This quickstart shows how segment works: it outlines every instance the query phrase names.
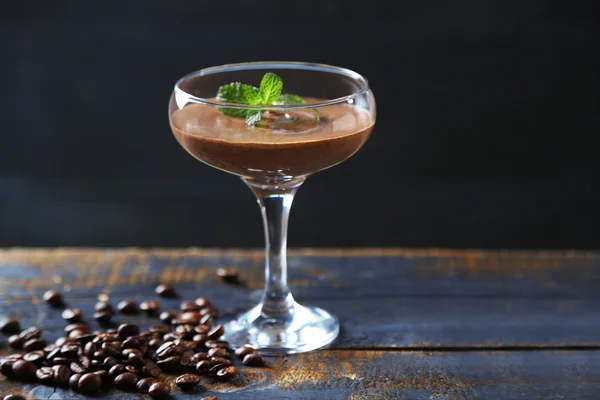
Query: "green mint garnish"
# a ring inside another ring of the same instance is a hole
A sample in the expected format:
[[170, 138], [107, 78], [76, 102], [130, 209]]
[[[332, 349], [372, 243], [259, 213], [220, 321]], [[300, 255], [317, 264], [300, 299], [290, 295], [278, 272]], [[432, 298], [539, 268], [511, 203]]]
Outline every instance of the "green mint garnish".
[[[237, 82], [226, 85], [220, 87], [217, 94], [216, 99], [221, 102], [252, 105], [272, 105], [303, 104], [307, 103], [301, 97], [291, 94], [282, 94], [283, 86], [281, 78], [277, 75], [273, 73], [266, 73], [261, 81], [260, 88], [255, 87]], [[246, 123], [250, 126], [256, 126], [260, 123], [264, 110], [256, 109], [251, 110], [237, 109], [229, 107], [218, 107], [223, 114], [234, 117], [246, 118]], [[317, 111], [317, 120], [320, 115]]]

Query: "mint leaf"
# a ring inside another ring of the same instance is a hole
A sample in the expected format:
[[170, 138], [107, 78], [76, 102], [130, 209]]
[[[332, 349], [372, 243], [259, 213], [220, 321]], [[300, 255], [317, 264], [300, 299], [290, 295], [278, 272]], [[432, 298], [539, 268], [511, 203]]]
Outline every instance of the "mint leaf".
[[280, 95], [276, 102], [273, 103], [279, 105], [300, 104], [306, 104], [306, 101], [299, 96], [291, 94], [287, 93], [289, 94], [284, 94]]
[[[239, 82], [235, 82], [230, 84], [221, 86], [219, 89], [216, 97], [217, 101], [230, 103], [247, 104], [257, 104], [259, 100], [259, 89], [250, 85], [243, 84]], [[219, 111], [228, 116], [245, 118], [247, 114], [247, 110], [227, 107], [219, 107]]]
[[257, 126], [261, 120], [263, 112], [262, 110], [249, 110], [247, 113], [246, 120], [246, 124], [250, 126]]
[[260, 104], [273, 104], [280, 96], [283, 88], [283, 84], [281, 78], [277, 75], [273, 73], [266, 73], [262, 79], [259, 92]]

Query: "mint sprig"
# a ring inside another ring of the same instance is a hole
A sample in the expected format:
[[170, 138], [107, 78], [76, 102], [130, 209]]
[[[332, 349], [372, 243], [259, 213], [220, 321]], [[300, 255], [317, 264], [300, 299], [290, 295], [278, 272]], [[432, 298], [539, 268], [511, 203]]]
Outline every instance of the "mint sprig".
[[[217, 101], [228, 103], [254, 105], [272, 105], [303, 104], [307, 103], [301, 97], [291, 94], [282, 94], [283, 87], [283, 83], [280, 77], [273, 73], [266, 73], [261, 80], [260, 88], [236, 82], [226, 85], [220, 86], [216, 97]], [[244, 118], [249, 126], [257, 126], [260, 122], [265, 110], [257, 109], [248, 110], [242, 109], [238, 109], [224, 106], [218, 108], [222, 113], [229, 116]], [[317, 117], [319, 116], [317, 111]]]

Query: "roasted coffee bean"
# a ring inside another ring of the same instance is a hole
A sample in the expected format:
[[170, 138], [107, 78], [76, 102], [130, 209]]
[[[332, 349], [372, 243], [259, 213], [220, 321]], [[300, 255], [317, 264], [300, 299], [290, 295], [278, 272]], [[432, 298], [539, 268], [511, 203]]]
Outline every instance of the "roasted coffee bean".
[[18, 394], [10, 394], [6, 396], [5, 396], [3, 400], [25, 400], [27, 399], [23, 396]]
[[42, 333], [42, 330], [37, 327], [33, 326], [24, 330], [20, 333], [20, 337], [26, 342], [29, 340], [36, 338], [40, 338]]
[[184, 312], [176, 319], [178, 323], [179, 322], [184, 323], [188, 323], [193, 325], [197, 325], [199, 322], [201, 318], [201, 314], [197, 311], [187, 311], [189, 312]]
[[182, 303], [181, 301], [180, 307], [181, 311], [186, 312], [195, 311], [199, 311], [201, 307], [197, 305], [194, 301], [183, 301]]
[[58, 348], [59, 349], [60, 347], [54, 344], [48, 344], [44, 347], [43, 351], [47, 354], [53, 351]]
[[152, 378], [148, 377], [150, 378], [144, 378], [138, 381], [136, 385], [138, 391], [142, 393], [147, 394], [150, 388], [153, 384], [157, 382], [156, 379]]
[[230, 354], [229, 353], [226, 349], [222, 348], [212, 348], [208, 350], [208, 356], [211, 357], [222, 357], [229, 358]]
[[143, 358], [143, 353], [141, 350], [135, 349], [124, 349], [121, 354], [122, 354], [122, 357], [127, 358], [131, 355], [129, 354], [133, 354], [141, 358]]
[[25, 351], [29, 352], [37, 350], [42, 350], [47, 344], [48, 343], [44, 340], [39, 338], [35, 338], [29, 340], [24, 343], [23, 348]]
[[108, 383], [110, 380], [108, 374], [109, 373], [105, 370], [100, 370], [93, 373], [98, 376], [99, 376], [103, 384]]
[[224, 348], [228, 348], [229, 346], [229, 342], [221, 340], [207, 340], [205, 344], [206, 347], [213, 348], [218, 348], [216, 347]]
[[25, 342], [23, 340], [18, 334], [14, 334], [8, 338], [8, 344], [11, 348], [16, 349], [21, 349], [23, 346]]
[[215, 376], [216, 379], [222, 381], [228, 381], [230, 380], [237, 375], [238, 371], [234, 366], [228, 366], [218, 371]]
[[232, 365], [232, 361], [226, 358], [220, 357], [213, 357], [209, 360], [211, 361], [213, 365], [221, 364], [228, 365]]
[[123, 390], [130, 390], [135, 388], [139, 377], [135, 374], [130, 372], [124, 372], [116, 377], [114, 380], [114, 384], [118, 389]]
[[67, 325], [64, 329], [64, 330], [67, 335], [73, 331], [78, 330], [82, 331], [86, 333], [90, 333], [91, 329], [88, 324], [84, 323], [74, 323]]
[[7, 318], [9, 319], [4, 319], [0, 320], [0, 332], [7, 334], [14, 333], [18, 333], [20, 330], [20, 324], [17, 320], [12, 318]]
[[160, 339], [151, 339], [148, 343], [148, 345], [152, 348], [156, 350], [157, 349], [164, 343], [164, 341]]
[[131, 338], [124, 340], [122, 344], [122, 349], [130, 348], [135, 349], [140, 349], [140, 342], [138, 339], [134, 338]]
[[73, 390], [77, 391], [78, 389], [78, 382], [79, 380], [82, 376], [82, 374], [76, 374], [78, 373], [71, 375], [70, 379], [69, 380], [69, 387]]
[[80, 356], [79, 358], [79, 362], [82, 366], [82, 367], [86, 369], [90, 368], [91, 363], [90, 359], [86, 356]]
[[175, 381], [176, 385], [182, 390], [184, 391], [188, 391], [192, 390], [197, 386], [201, 379], [198, 375], [192, 374], [186, 374], [179, 376]]
[[9, 377], [13, 377], [15, 376], [14, 372], [12, 368], [14, 364], [14, 363], [19, 360], [15, 360], [7, 359], [5, 358], [0, 361], [0, 373], [5, 376]]
[[78, 345], [72, 344], [66, 344], [61, 347], [60, 351], [60, 355], [61, 357], [70, 358], [75, 358], [78, 354], [80, 348]]
[[176, 314], [173, 312], [167, 311], [163, 311], [165, 312], [160, 313], [159, 318], [161, 321], [162, 322], [166, 324], [171, 324], [171, 321], [176, 318]]
[[235, 350], [235, 355], [239, 357], [241, 359], [243, 359], [246, 355], [251, 354], [255, 352], [254, 348], [249, 345], [245, 345], [245, 346], [240, 347]]
[[208, 373], [212, 366], [212, 362], [206, 359], [198, 362], [195, 367], [197, 372], [201, 374]]
[[193, 355], [193, 356], [197, 361], [206, 360], [210, 358], [210, 357], [207, 352], [198, 352]]
[[129, 337], [139, 335], [140, 331], [139, 326], [134, 324], [121, 324], [118, 328], [118, 330], [117, 330], [119, 338], [123, 340]]
[[139, 369], [143, 368], [145, 364], [145, 360], [141, 357], [135, 354], [131, 353], [128, 357], [127, 363]]
[[173, 298], [177, 296], [175, 289], [172, 285], [164, 284], [159, 284], [155, 289], [155, 293], [160, 296], [168, 298]]
[[170, 393], [170, 387], [166, 383], [158, 382], [156, 383], [155, 383], [149, 388], [148, 393], [151, 398], [156, 400], [160, 400], [164, 399], [168, 397]]
[[71, 362], [69, 365], [69, 367], [73, 373], [79, 374], [83, 374], [87, 372], [86, 369], [80, 363], [76, 362]]
[[225, 333], [225, 329], [223, 325], [219, 325], [215, 327], [208, 333], [208, 335], [209, 339], [213, 340], [217, 340], [218, 339]]
[[55, 365], [65, 365], [65, 366], [69, 365], [71, 361], [70, 359], [58, 356], [52, 359], [52, 364]]
[[140, 309], [145, 312], [149, 315], [154, 315], [158, 313], [160, 309], [160, 303], [157, 301], [143, 301], [140, 305]]
[[128, 300], [122, 300], [117, 306], [118, 309], [121, 313], [126, 314], [135, 314], [139, 312], [138, 306], [135, 302]]
[[54, 307], [59, 307], [63, 305], [64, 303], [62, 296], [60, 293], [53, 290], [47, 290], [43, 295], [43, 300], [48, 304]]
[[165, 358], [170, 356], [176, 353], [177, 350], [175, 344], [171, 341], [167, 341], [162, 344], [156, 351], [157, 357], [161, 358]]
[[156, 358], [156, 354], [155, 350], [149, 347], [144, 354], [143, 358], [148, 359], [154, 360]]
[[77, 343], [78, 343], [83, 346], [84, 345], [89, 342], [95, 338], [95, 335], [93, 334], [87, 333], [83, 333], [76, 338]]
[[159, 366], [155, 363], [151, 361], [147, 361], [142, 369], [142, 374], [146, 376], [149, 376], [154, 378], [158, 378], [162, 372]]
[[165, 369], [172, 369], [179, 365], [180, 357], [181, 356], [174, 355], [176, 356], [172, 356], [162, 359], [158, 360], [156, 363], [160, 368]]
[[62, 318], [72, 323], [81, 321], [83, 317], [83, 313], [80, 309], [74, 308], [76, 309], [65, 309], [62, 313]]
[[214, 319], [212, 315], [211, 314], [207, 314], [202, 316], [199, 322], [200, 324], [212, 326], [213, 322], [214, 324]]
[[213, 364], [212, 366], [209, 370], [209, 374], [214, 377], [218, 372], [218, 371], [231, 365], [231, 363], [228, 364], [224, 363], [221, 363], [217, 364]]
[[76, 340], [83, 336], [87, 334], [84, 331], [80, 330], [73, 330], [68, 334], [68, 338], [71, 339]]
[[205, 397], [199, 400], [219, 400], [218, 397], [214, 396], [207, 396], [209, 397]]
[[108, 312], [104, 311], [102, 312], [96, 312], [93, 314], [93, 318], [100, 324], [102, 325], [106, 325], [110, 324], [112, 318], [112, 314]]
[[197, 362], [197, 360], [193, 358], [193, 355], [189, 354], [190, 355], [181, 356], [180, 361], [180, 365], [185, 368], [193, 368]]
[[126, 365], [125, 368], [125, 372], [130, 372], [135, 374], [139, 376], [140, 372], [135, 366], [130, 365]]
[[237, 281], [238, 277], [238, 274], [236, 270], [232, 268], [218, 268], [216, 271], [216, 275], [220, 278], [225, 281], [232, 282]]
[[[171, 327], [167, 326], [159, 325], [154, 325], [150, 327], [150, 331], [160, 336], [170, 332], [172, 331]], [[164, 314], [163, 312], [161, 315]]]
[[173, 332], [169, 332], [171, 333], [168, 333], [163, 336], [163, 340], [166, 342], [170, 341], [174, 341], [181, 338], [181, 335]]
[[204, 334], [195, 334], [192, 339], [198, 346], [204, 346], [208, 339], [208, 335]]
[[126, 372], [125, 367], [125, 365], [121, 364], [117, 364], [110, 368], [108, 372], [109, 377], [113, 379], [125, 372]]
[[54, 380], [55, 384], [63, 386], [67, 386], [69, 382], [69, 380], [72, 374], [71, 370], [66, 366], [62, 365], [56, 365], [52, 367], [54, 371]]
[[260, 354], [256, 353], [250, 353], [252, 354], [247, 354], [243, 359], [243, 364], [249, 366], [258, 367], [262, 367], [266, 364], [264, 359]]
[[93, 355], [100, 347], [96, 342], [95, 344], [92, 340], [92, 342], [88, 342], [84, 347], [83, 353], [88, 357]]
[[192, 339], [195, 335], [196, 334], [193, 325], [186, 324], [184, 325], [178, 325], [175, 330], [175, 332], [179, 334], [184, 340]]
[[31, 362], [37, 365], [39, 365], [45, 360], [46, 356], [44, 351], [42, 350], [36, 350], [38, 351], [33, 351], [28, 353], [23, 356], [23, 360]]
[[121, 347], [118, 343], [114, 342], [108, 342], [102, 344], [102, 349], [104, 352], [106, 356], [116, 357], [120, 357], [122, 352]]
[[212, 305], [212, 304], [209, 299], [202, 297], [200, 297], [195, 300], [196, 305], [201, 308], [204, 308]]
[[119, 364], [119, 360], [117, 358], [110, 356], [108, 357], [106, 357], [103, 361], [103, 363], [107, 370], [118, 364]]
[[111, 304], [107, 302], [101, 301], [96, 303], [94, 308], [96, 312], [107, 312], [111, 314], [114, 314], [114, 310]]
[[93, 359], [95, 360], [91, 360], [90, 365], [90, 370], [95, 371], [102, 370], [106, 368], [102, 360], [98, 359]]
[[36, 372], [36, 376], [39, 381], [43, 383], [50, 384], [52, 384], [54, 379], [54, 370], [50, 367], [40, 367]]
[[102, 378], [98, 374], [92, 373], [88, 373], [81, 376], [78, 381], [77, 388], [80, 393], [85, 394], [92, 393], [97, 391], [101, 388], [102, 384]]
[[60, 337], [55, 341], [55, 345], [57, 346], [61, 346], [67, 343], [72, 341], [66, 337]]

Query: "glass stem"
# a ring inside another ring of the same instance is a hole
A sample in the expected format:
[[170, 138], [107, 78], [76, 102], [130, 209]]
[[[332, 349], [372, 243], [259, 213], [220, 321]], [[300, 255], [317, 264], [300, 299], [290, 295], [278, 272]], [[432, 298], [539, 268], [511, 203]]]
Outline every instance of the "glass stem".
[[294, 299], [287, 285], [287, 261], [286, 257], [288, 218], [295, 193], [304, 181], [304, 177], [275, 184], [255, 181], [248, 179], [244, 179], [255, 195], [261, 211], [264, 226], [265, 236], [266, 261], [265, 268], [265, 288], [262, 301], [262, 314], [275, 317], [279, 315], [289, 313], [294, 303]]

